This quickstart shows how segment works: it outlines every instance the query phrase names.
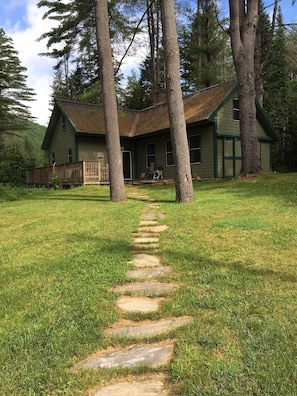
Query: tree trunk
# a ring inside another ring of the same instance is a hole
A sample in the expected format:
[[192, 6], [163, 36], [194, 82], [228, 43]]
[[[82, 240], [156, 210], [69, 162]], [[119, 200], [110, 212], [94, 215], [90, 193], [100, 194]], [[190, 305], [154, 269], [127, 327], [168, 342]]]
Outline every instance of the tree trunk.
[[258, 152], [258, 142], [256, 130], [256, 107], [255, 102], [256, 96], [254, 58], [256, 33], [258, 18], [258, 0], [229, 0], [230, 10], [230, 31], [233, 59], [236, 71], [238, 82], [238, 91], [240, 118], [240, 133], [242, 162], [240, 174], [244, 176], [250, 173], [259, 173], [261, 169]]
[[161, 14], [163, 34], [163, 42], [165, 58], [165, 75], [167, 99], [170, 124], [172, 146], [173, 152], [175, 175], [176, 201], [184, 203], [194, 200], [190, 161], [186, 127], [183, 104], [182, 93], [180, 83], [180, 67], [179, 50], [176, 31], [176, 23], [174, 9], [174, 0], [161, 0]]
[[107, 0], [95, 0], [96, 26], [96, 33], [100, 67], [102, 88], [102, 95], [104, 114], [106, 137], [106, 141], [108, 156], [110, 187], [110, 196], [112, 201], [125, 201], [126, 198], [123, 171], [122, 156], [119, 131], [117, 105], [114, 78], [109, 26]]

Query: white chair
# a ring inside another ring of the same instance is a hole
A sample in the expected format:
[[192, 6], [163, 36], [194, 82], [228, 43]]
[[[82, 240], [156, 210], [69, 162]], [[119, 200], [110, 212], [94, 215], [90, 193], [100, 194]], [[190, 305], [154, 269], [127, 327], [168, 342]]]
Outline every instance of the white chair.
[[158, 169], [154, 171], [153, 179], [156, 180], [163, 179], [163, 170]]

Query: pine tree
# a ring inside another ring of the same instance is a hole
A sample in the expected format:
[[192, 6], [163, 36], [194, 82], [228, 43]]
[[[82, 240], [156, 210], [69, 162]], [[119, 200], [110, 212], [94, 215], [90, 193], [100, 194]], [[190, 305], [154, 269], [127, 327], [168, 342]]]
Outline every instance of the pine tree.
[[113, 68], [108, 15], [108, 7], [107, 0], [95, 0], [96, 27], [97, 43], [101, 74], [102, 94], [105, 128], [106, 144], [108, 155], [110, 190], [110, 196], [112, 201], [125, 201], [126, 197], [123, 172], [122, 155], [121, 151], [119, 129], [117, 104]]
[[296, 36], [294, 33], [288, 34], [283, 24], [283, 18], [280, 10], [277, 18], [278, 24], [272, 44], [272, 50], [270, 60], [267, 66], [265, 76], [265, 87], [264, 106], [281, 140], [275, 145], [273, 153], [274, 163], [274, 169], [281, 171], [297, 171], [297, 135], [296, 131], [297, 123], [296, 108], [297, 104], [296, 85], [297, 87], [296, 70], [296, 59], [293, 58], [294, 48], [296, 49]]
[[186, 125], [184, 111], [180, 81], [180, 65], [179, 50], [177, 38], [175, 13], [173, 0], [160, 0], [164, 49], [165, 67], [166, 71], [165, 76], [168, 112], [170, 123], [170, 131], [173, 151], [175, 178], [176, 201], [182, 203], [193, 201], [194, 197], [188, 145]]
[[199, 0], [197, 4], [197, 9], [192, 22], [188, 28], [184, 28], [181, 40], [182, 44], [182, 75], [186, 89], [191, 91], [207, 87], [234, 77], [234, 69], [232, 61], [231, 49], [226, 31], [222, 28], [224, 21], [219, 21], [219, 12], [217, 0]]
[[0, 30], [0, 143], [3, 144], [3, 134], [13, 130], [20, 129], [22, 126], [22, 120], [32, 119], [29, 108], [24, 102], [32, 101], [34, 96], [33, 90], [27, 87], [26, 82], [26, 76], [24, 73], [27, 69], [20, 64], [17, 51], [14, 48], [12, 39], [7, 36], [2, 28]]
[[233, 57], [238, 83], [238, 91], [240, 118], [240, 130], [241, 150], [242, 158], [240, 175], [245, 176], [250, 173], [258, 174], [261, 170], [258, 149], [258, 141], [256, 127], [256, 108], [255, 103], [256, 99], [255, 78], [255, 67], [254, 60], [256, 33], [258, 22], [258, 12], [259, 0], [229, 0], [230, 12], [230, 33]]

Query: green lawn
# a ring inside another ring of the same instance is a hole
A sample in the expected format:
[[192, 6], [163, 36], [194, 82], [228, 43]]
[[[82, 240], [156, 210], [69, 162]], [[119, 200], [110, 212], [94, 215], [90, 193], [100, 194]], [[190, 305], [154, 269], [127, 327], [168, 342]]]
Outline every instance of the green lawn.
[[[160, 312], [147, 314], [145, 318], [159, 318], [172, 315], [192, 315], [195, 323], [172, 333], [177, 340], [174, 360], [164, 369], [174, 389], [173, 395], [268, 395], [297, 395], [296, 343], [297, 217], [297, 174], [271, 174], [248, 180], [212, 180], [194, 183], [196, 202], [182, 205], [175, 203], [174, 186], [138, 186], [136, 190], [146, 193], [160, 203], [160, 212], [167, 214], [163, 221], [170, 227], [160, 235], [161, 255], [164, 265], [172, 265], [173, 271], [166, 279], [184, 284], [162, 308]], [[108, 290], [123, 281], [132, 255], [132, 234], [137, 228], [140, 216], [147, 204], [133, 199], [125, 203], [110, 203], [108, 186], [93, 186], [61, 191], [30, 191], [22, 200], [6, 201], [23, 192], [10, 191], [0, 204], [1, 227], [0, 254], [0, 395], [85, 395], [87, 390], [116, 375], [136, 374], [147, 369], [117, 370], [70, 371], [73, 365], [98, 349], [111, 346], [111, 342], [102, 332], [120, 318], [116, 308], [116, 296]], [[139, 314], [129, 314], [128, 318], [139, 319]], [[0, 188], [0, 203], [4, 192]], [[127, 186], [127, 192], [135, 188]]]

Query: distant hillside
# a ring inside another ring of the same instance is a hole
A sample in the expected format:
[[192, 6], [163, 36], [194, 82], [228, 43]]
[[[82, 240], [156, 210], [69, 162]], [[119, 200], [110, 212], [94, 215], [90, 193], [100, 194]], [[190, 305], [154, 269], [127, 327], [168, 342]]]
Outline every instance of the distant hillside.
[[20, 151], [26, 151], [30, 150], [33, 156], [36, 160], [36, 167], [47, 166], [47, 158], [45, 152], [41, 148], [46, 129], [46, 127], [30, 121], [26, 121], [21, 129], [15, 131], [11, 131], [4, 136], [4, 140], [6, 144], [12, 144], [16, 146]]

